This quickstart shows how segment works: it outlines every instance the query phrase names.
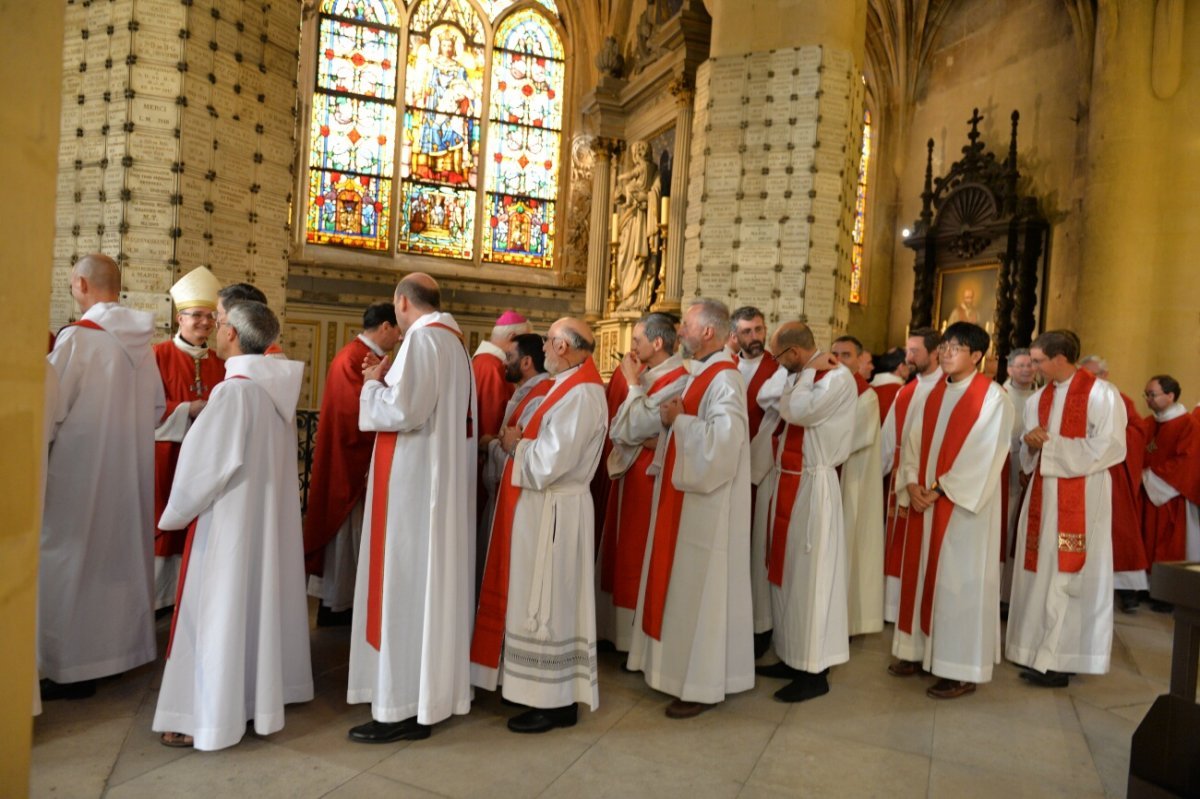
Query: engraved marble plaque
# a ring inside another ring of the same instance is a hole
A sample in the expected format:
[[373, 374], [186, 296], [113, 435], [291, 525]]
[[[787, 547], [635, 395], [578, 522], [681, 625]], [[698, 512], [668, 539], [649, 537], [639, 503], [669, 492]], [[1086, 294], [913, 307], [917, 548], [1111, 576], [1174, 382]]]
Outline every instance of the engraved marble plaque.
[[121, 304], [132, 309], [151, 312], [154, 316], [155, 322], [155, 327], [166, 330], [171, 327], [172, 316], [171, 311], [172, 307], [170, 298], [168, 294], [160, 292], [132, 291], [124, 291], [120, 293]]
[[138, 96], [130, 102], [130, 118], [135, 126], [135, 130], [139, 128], [147, 128], [165, 131], [173, 131], [178, 125], [178, 106], [171, 100]]
[[176, 214], [176, 207], [165, 200], [141, 199], [134, 199], [127, 204], [126, 217], [129, 224], [138, 228], [158, 230], [168, 230], [175, 226]]
[[174, 37], [140, 36], [133, 44], [133, 52], [137, 54], [140, 63], [148, 61], [172, 67], [181, 60], [182, 50], [181, 39]]
[[176, 68], [151, 64], [132, 66], [130, 73], [130, 86], [139, 95], [147, 95], [174, 100], [182, 92], [182, 74]]
[[168, 167], [138, 166], [136, 165], [127, 170], [126, 182], [134, 198], [158, 201], [166, 199], [176, 191], [176, 175], [172, 173]]
[[127, 137], [128, 152], [135, 166], [157, 167], [169, 169], [178, 157], [179, 141], [170, 133], [153, 130], [140, 130], [136, 128]]
[[131, 292], [164, 294], [169, 291], [174, 282], [173, 270], [165, 263], [161, 265], [146, 264], [131, 261], [122, 267], [122, 283], [125, 290]]
[[174, 240], [170, 237], [168, 228], [130, 228], [129, 232], [124, 236], [122, 250], [130, 260], [145, 261], [167, 261], [172, 257], [174, 249]]

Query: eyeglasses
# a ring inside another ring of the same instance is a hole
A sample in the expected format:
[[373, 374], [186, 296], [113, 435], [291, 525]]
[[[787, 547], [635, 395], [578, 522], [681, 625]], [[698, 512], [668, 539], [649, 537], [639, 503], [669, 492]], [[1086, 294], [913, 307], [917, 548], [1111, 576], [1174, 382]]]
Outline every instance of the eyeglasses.
[[1156, 398], [1160, 396], [1164, 396], [1164, 394], [1160, 392], [1158, 393], [1147, 391], [1142, 395], [1147, 399], [1152, 399]]
[[771, 356], [778, 361], [784, 354], [793, 349], [795, 349], [795, 345], [784, 348]]
[[215, 313], [206, 311], [185, 311], [178, 314], [181, 316], [185, 316], [197, 321], [208, 320], [206, 321], [216, 322], [217, 318]]
[[957, 344], [953, 344], [943, 343], [938, 346], [937, 350], [940, 354], [944, 354], [952, 356], [956, 356], [963, 353], [967, 353], [971, 350], [969, 347]]

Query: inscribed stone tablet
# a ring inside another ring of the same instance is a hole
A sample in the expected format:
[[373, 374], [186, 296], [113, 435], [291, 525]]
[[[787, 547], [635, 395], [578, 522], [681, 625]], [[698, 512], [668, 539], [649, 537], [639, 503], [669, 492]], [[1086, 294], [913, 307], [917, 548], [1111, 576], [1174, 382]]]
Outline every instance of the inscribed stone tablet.
[[172, 131], [178, 127], [178, 107], [173, 100], [137, 96], [130, 103], [130, 119], [134, 123], [135, 129], [144, 128], [166, 131]]

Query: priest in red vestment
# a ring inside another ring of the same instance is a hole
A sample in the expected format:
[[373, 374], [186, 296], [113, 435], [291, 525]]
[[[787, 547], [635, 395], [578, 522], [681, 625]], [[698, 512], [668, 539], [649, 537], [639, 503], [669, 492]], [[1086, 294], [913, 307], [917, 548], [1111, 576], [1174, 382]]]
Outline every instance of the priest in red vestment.
[[[1148, 381], [1144, 395], [1148, 406], [1154, 413], [1142, 422], [1146, 439], [1143, 476], [1143, 515], [1146, 555], [1151, 564], [1156, 562], [1200, 559], [1200, 515], [1196, 512], [1200, 501], [1200, 420], [1179, 402], [1181, 387], [1177, 380], [1168, 375], [1156, 375]], [[1152, 602], [1152, 609], [1160, 611], [1171, 610], [1167, 602]]]
[[516, 336], [532, 332], [532, 327], [526, 317], [509, 309], [496, 320], [489, 339], [480, 343], [472, 360], [472, 366], [476, 387], [478, 406], [478, 435], [482, 441], [483, 436], [496, 437], [499, 433], [506, 405], [514, 390], [514, 386], [505, 379], [505, 367], [508, 346]]
[[906, 383], [911, 371], [906, 359], [906, 351], [898, 347], [887, 351], [874, 360], [874, 373], [870, 383], [879, 400], [880, 422], [882, 426], [899, 391]]
[[396, 346], [401, 337], [392, 303], [382, 302], [368, 306], [363, 315], [363, 331], [336, 353], [328, 371], [322, 398], [304, 527], [305, 569], [309, 576], [308, 593], [321, 599], [317, 621], [318, 627], [349, 622], [348, 611], [352, 608], [367, 479], [376, 434], [359, 430], [359, 405], [364, 366], [376, 364]]
[[[155, 520], [159, 519], [166, 507], [182, 442], [193, 421], [205, 406], [211, 391], [225, 376], [224, 362], [210, 351], [207, 342], [215, 327], [217, 299], [221, 284], [206, 267], [200, 266], [181, 278], [170, 290], [176, 309], [177, 333], [170, 339], [153, 347], [166, 399], [166, 413], [155, 432]], [[167, 531], [155, 529], [155, 609], [160, 610], [174, 605], [181, 559], [188, 529]]]

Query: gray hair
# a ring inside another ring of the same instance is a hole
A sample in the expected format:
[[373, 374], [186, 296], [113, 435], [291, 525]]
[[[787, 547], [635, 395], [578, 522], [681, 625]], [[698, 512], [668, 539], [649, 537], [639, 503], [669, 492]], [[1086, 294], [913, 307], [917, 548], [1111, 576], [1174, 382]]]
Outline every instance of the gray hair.
[[571, 349], [590, 353], [594, 351], [595, 345], [593, 340], [589, 340], [579, 333], [569, 328], [564, 328], [560, 335], [569, 345]]
[[706, 327], [713, 327], [716, 338], [723, 340], [729, 337], [732, 329], [729, 310], [725, 303], [711, 298], [698, 298], [690, 303], [689, 308], [700, 306], [699, 321]]
[[236, 331], [240, 349], [243, 354], [263, 354], [271, 344], [277, 340], [280, 332], [280, 327], [277, 317], [265, 304], [249, 300], [237, 302], [226, 310], [226, 323]]
[[1095, 362], [1099, 372], [1104, 373], [1108, 372], [1108, 364], [1106, 360], [1099, 355], [1095, 354], [1091, 354], [1081, 359], [1078, 364], [1081, 367], [1087, 364]]
[[669, 354], [674, 354], [677, 344], [677, 330], [674, 318], [664, 313], [654, 312], [644, 316], [637, 322], [643, 326], [643, 334], [648, 342], [652, 342], [657, 339], [661, 339], [663, 343], [663, 349]]
[[1030, 356], [1030, 350], [1027, 348], [1013, 348], [1008, 354], [1006, 358], [1006, 363], [1012, 363], [1012, 361], [1018, 357], [1025, 356]]
[[516, 339], [516, 337], [523, 334], [528, 334], [533, 332], [531, 323], [527, 321], [519, 323], [506, 325], [495, 325], [492, 329], [490, 336], [491, 342], [502, 342], [506, 343]]

